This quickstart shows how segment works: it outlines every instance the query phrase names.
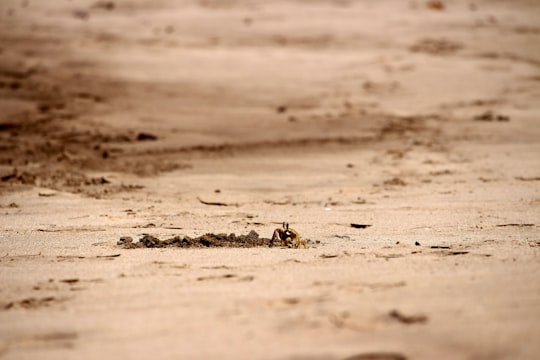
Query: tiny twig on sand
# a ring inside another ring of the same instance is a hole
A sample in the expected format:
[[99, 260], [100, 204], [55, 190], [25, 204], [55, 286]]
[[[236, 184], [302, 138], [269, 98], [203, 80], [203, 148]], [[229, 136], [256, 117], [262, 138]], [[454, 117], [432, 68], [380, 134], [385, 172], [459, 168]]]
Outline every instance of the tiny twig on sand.
[[390, 319], [391, 318], [392, 318], [404, 324], [426, 323], [428, 321], [428, 317], [422, 314], [414, 315], [406, 315], [397, 310], [393, 310], [389, 312]]
[[201, 203], [205, 205], [216, 206], [238, 206], [238, 204], [230, 204], [219, 202], [211, 202], [205, 201], [198, 197], [197, 198], [200, 203]]
[[354, 228], [363, 229], [367, 228], [373, 225], [367, 224], [361, 224], [351, 223], [350, 226]]

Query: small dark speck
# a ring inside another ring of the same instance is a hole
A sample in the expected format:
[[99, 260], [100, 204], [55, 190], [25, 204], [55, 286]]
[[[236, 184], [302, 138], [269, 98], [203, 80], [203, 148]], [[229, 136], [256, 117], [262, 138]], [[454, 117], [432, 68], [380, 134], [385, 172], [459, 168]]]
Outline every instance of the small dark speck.
[[154, 134], [141, 132], [137, 136], [137, 140], [140, 141], [154, 141], [158, 139], [159, 138], [155, 135]]

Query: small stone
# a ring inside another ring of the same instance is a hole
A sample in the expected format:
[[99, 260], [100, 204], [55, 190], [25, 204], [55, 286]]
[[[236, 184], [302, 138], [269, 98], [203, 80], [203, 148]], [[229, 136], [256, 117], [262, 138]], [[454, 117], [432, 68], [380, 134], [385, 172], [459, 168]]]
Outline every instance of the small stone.
[[121, 237], [117, 243], [117, 245], [131, 244], [133, 242], [133, 238], [129, 236], [123, 236], [125, 237]]

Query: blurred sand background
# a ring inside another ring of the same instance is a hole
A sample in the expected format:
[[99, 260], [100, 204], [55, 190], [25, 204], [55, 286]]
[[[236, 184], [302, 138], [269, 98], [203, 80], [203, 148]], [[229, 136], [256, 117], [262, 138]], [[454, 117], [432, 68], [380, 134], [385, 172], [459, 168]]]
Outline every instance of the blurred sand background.
[[[409, 1], [325, 0], [166, 0], [74, 1], [1, 0], [0, 15], [0, 358], [5, 359], [294, 359], [298, 360], [369, 359], [537, 359], [540, 353], [540, 1], [530, 0]], [[124, 249], [116, 245], [120, 236], [199, 236], [210, 232], [246, 234], [253, 229], [266, 238], [285, 221], [311, 242], [309, 249], [266, 248]]]

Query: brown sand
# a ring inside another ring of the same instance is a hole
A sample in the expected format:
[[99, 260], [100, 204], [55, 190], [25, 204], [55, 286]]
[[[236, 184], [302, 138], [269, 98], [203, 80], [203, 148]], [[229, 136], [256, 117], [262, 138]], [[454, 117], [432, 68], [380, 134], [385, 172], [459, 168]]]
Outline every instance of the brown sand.
[[[381, 359], [538, 359], [540, 348], [540, 5], [539, 1], [424, 1], [280, 0], [268, 2], [243, 0], [75, 1], [1, 0], [0, 15], [0, 357], [7, 359]], [[265, 239], [285, 220], [310, 242], [308, 249], [268, 248], [124, 248], [116, 244], [121, 237], [150, 235], [160, 239], [223, 233], [248, 234], [252, 229]]]

